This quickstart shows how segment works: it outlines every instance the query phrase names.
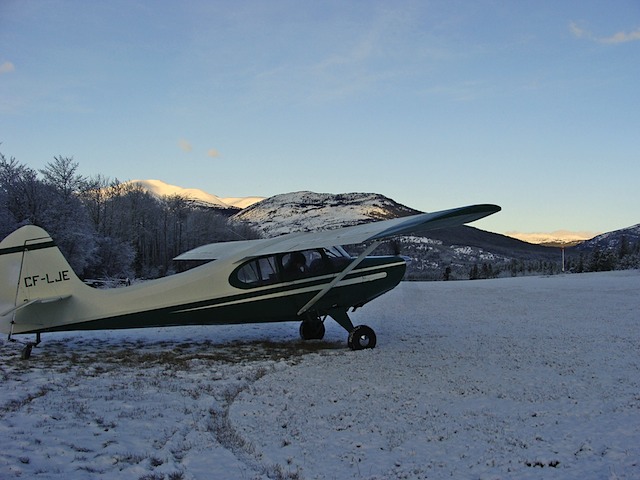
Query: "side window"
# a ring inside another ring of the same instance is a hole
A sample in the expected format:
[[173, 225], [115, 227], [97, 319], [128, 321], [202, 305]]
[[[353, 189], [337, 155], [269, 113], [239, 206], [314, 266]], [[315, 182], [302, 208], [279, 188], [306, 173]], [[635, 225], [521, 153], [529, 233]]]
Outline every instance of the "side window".
[[231, 284], [239, 288], [252, 288], [274, 284], [281, 281], [286, 282], [338, 272], [349, 263], [349, 257], [344, 251], [338, 248], [329, 249], [315, 249], [268, 256], [255, 259], [248, 262], [236, 269], [231, 275], [229, 280]]
[[310, 274], [315, 276], [320, 275], [326, 273], [327, 258], [318, 250], [314, 250], [306, 252], [308, 260]]
[[323, 256], [319, 250], [307, 250], [303, 251], [288, 253], [282, 256], [283, 274], [283, 280], [288, 281], [322, 274], [324, 269], [323, 266], [325, 263]]
[[271, 257], [261, 258], [258, 261], [260, 269], [261, 281], [268, 283], [275, 283], [277, 280], [277, 275], [276, 262], [275, 257]]
[[253, 284], [258, 283], [260, 276], [258, 268], [258, 265], [256, 261], [253, 261], [240, 268], [237, 272], [237, 278], [241, 283], [246, 284]]
[[232, 284], [241, 287], [254, 287], [276, 283], [278, 279], [277, 274], [276, 259], [272, 256], [265, 257], [250, 261], [235, 271], [230, 280]]
[[350, 263], [351, 259], [347, 253], [340, 247], [332, 247], [324, 249], [324, 253], [326, 257], [327, 265], [327, 269], [332, 272], [336, 272], [340, 271], [346, 267]]

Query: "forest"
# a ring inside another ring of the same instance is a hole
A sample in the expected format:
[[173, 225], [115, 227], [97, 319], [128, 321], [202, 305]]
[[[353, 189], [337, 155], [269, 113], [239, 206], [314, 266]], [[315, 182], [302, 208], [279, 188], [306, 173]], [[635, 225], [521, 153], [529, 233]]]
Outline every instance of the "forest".
[[31, 224], [42, 227], [50, 234], [77, 274], [83, 279], [154, 278], [173, 273], [175, 269], [172, 259], [180, 253], [201, 245], [211, 242], [258, 238], [257, 233], [245, 224], [230, 222], [227, 216], [215, 209], [199, 206], [186, 197], [175, 195], [156, 198], [135, 183], [125, 183], [99, 175], [88, 177], [79, 174], [79, 164], [70, 157], [57, 156], [42, 169], [38, 171], [0, 153], [0, 239], [21, 226]]

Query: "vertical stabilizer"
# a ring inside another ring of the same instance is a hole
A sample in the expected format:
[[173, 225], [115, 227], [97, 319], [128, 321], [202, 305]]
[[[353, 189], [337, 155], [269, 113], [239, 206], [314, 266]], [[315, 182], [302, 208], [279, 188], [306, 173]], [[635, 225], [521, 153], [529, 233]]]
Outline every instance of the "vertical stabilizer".
[[42, 228], [29, 225], [20, 228], [5, 238], [0, 244], [0, 332], [9, 333], [17, 311], [33, 303], [40, 303], [59, 300], [70, 296], [75, 286], [82, 283], [75, 274], [64, 257], [51, 238]]

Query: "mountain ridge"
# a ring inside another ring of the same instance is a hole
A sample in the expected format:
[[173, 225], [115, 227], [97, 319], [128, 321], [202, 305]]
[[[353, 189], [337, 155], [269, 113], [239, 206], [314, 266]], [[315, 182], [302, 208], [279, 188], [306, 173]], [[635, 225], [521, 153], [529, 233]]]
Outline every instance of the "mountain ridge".
[[[252, 196], [244, 197], [222, 197], [194, 188], [186, 188], [171, 184], [155, 179], [147, 180], [134, 180], [125, 183], [136, 183], [152, 194], [158, 197], [177, 195], [183, 196], [188, 198], [197, 205], [225, 210], [230, 215], [250, 207], [255, 204], [273, 197]], [[548, 233], [540, 232], [530, 233], [509, 231], [503, 235], [532, 244], [554, 247], [571, 247], [598, 236], [599, 232], [574, 232], [560, 230]], [[402, 206], [414, 213], [420, 213], [416, 210]], [[352, 194], [317, 194], [321, 195], [348, 195]], [[325, 213], [329, 218], [332, 214], [328, 209]], [[306, 192], [311, 195], [315, 192]]]
[[505, 232], [505, 235], [529, 243], [553, 247], [569, 247], [574, 246], [591, 239], [600, 234], [600, 232], [575, 232], [563, 230], [559, 230], [551, 232], [512, 232], [514, 231]]
[[[462, 279], [538, 273], [557, 273], [563, 271], [561, 248], [567, 247], [566, 243], [550, 246], [530, 243], [507, 235], [489, 232], [467, 225], [451, 228], [431, 231], [425, 236], [403, 236], [378, 248], [377, 254], [400, 253], [411, 259], [407, 272], [407, 279]], [[232, 222], [249, 225], [263, 237], [271, 237], [294, 232], [338, 228], [367, 222], [421, 213], [380, 194], [372, 193], [349, 193], [335, 194], [304, 191], [281, 194], [267, 198], [249, 197], [248, 206], [244, 208], [232, 206], [221, 198], [196, 189], [185, 189], [173, 186], [160, 181], [139, 182], [144, 188], [155, 187], [153, 194], [158, 196], [183, 195], [197, 202], [199, 206], [217, 208]], [[603, 234], [591, 240], [618, 242], [626, 230], [613, 237]], [[637, 242], [640, 237], [640, 224], [637, 235], [629, 235], [630, 242]], [[359, 246], [348, 246], [352, 253], [358, 253]], [[584, 249], [591, 250], [592, 244], [584, 242]]]
[[310, 231], [343, 227], [375, 220], [382, 220], [419, 213], [418, 211], [400, 204], [380, 194], [370, 193], [354, 193], [332, 194], [303, 191], [276, 195], [256, 203], [242, 210], [233, 216], [234, 220], [248, 223], [264, 236], [271, 237], [297, 231]]
[[247, 197], [222, 197], [194, 188], [186, 188], [175, 185], [169, 184], [161, 180], [154, 179], [142, 180], [135, 179], [125, 183], [137, 184], [153, 195], [160, 197], [176, 195], [183, 196], [203, 206], [216, 208], [229, 209], [236, 209], [240, 210], [248, 207], [255, 203], [264, 199], [264, 197], [253, 196]]
[[625, 228], [601, 234], [574, 247], [574, 250], [581, 251], [598, 249], [607, 250], [614, 250], [620, 248], [621, 244], [624, 242], [635, 244], [640, 242], [640, 224], [636, 224]]

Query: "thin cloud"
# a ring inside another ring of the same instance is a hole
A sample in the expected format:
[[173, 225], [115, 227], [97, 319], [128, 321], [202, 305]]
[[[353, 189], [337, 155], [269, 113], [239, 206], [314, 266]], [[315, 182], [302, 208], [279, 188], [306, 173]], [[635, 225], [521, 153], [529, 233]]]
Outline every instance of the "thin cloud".
[[591, 34], [587, 31], [574, 22], [570, 22], [569, 28], [571, 32], [575, 37], [580, 38], [591, 38]]
[[180, 148], [185, 152], [187, 152], [187, 153], [191, 152], [193, 148], [191, 144], [187, 140], [183, 139], [180, 139], [178, 143]]
[[640, 28], [637, 29], [629, 33], [625, 32], [618, 32], [611, 36], [607, 37], [597, 37], [587, 30], [574, 22], [569, 23], [569, 31], [577, 38], [584, 38], [604, 44], [615, 44], [628, 43], [628, 42], [640, 40]]
[[0, 64], [0, 74], [2, 74], [11, 73], [15, 71], [15, 66], [12, 62], [8, 61], [4, 62], [5, 63]]
[[640, 27], [634, 31], [629, 33], [623, 32], [619, 32], [610, 37], [598, 39], [601, 43], [614, 44], [625, 43], [640, 40]]

